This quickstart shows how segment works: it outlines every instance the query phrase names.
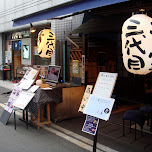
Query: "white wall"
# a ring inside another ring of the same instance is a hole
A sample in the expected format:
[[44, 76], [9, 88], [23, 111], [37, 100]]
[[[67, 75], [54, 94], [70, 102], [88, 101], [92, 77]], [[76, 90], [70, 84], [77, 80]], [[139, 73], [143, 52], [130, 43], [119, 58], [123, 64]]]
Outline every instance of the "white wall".
[[[29, 27], [29, 25], [25, 25], [20, 27], [15, 27], [17, 28], [12, 27], [13, 23], [13, 21], [12, 20], [17, 18], [22, 17], [29, 14], [46, 9], [57, 6], [58, 5], [73, 1], [74, 0], [0, 0], [0, 24], [1, 28], [0, 29], [0, 33], [3, 32], [14, 30], [26, 27]], [[40, 23], [45, 22], [47, 21], [43, 21]]]

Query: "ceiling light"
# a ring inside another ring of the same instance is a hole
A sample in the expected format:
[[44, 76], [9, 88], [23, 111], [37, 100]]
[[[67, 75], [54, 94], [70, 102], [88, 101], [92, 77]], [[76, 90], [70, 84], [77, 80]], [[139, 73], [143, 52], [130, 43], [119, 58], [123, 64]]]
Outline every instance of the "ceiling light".
[[33, 33], [37, 30], [33, 27], [32, 23], [30, 23], [30, 24], [31, 25], [30, 32]]

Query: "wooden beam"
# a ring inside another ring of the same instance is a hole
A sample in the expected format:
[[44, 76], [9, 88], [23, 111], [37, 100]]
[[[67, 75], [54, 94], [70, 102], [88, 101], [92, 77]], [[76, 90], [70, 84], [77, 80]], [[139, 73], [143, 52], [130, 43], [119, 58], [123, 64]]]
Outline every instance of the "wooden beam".
[[75, 46], [79, 49], [79, 46], [71, 39], [67, 36], [66, 37], [67, 41], [68, 40]]

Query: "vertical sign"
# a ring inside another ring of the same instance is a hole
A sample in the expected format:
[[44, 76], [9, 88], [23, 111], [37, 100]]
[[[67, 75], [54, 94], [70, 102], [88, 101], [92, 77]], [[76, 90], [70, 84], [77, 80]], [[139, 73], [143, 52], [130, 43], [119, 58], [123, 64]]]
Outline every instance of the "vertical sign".
[[85, 83], [85, 55], [82, 55], [82, 74], [81, 79], [82, 77], [82, 83]]
[[91, 93], [93, 86], [91, 85], [87, 85], [85, 92], [83, 97], [79, 108], [79, 112], [83, 112], [83, 110], [84, 110], [87, 103], [89, 99], [89, 97]]

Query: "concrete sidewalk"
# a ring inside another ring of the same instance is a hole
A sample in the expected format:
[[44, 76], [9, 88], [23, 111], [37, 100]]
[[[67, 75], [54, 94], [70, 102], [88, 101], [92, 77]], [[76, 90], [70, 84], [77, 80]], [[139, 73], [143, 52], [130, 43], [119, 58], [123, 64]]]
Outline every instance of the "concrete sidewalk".
[[[45, 152], [49, 151], [56, 152], [69, 152], [78, 152], [92, 151], [93, 140], [93, 136], [88, 134], [81, 131], [83, 124], [85, 120], [85, 115], [81, 115], [83, 116], [72, 119], [61, 121], [56, 123], [52, 123], [51, 127], [43, 126], [38, 132], [34, 126], [30, 126], [28, 131], [25, 126], [21, 121], [17, 120], [17, 131], [14, 130], [13, 120], [13, 116], [10, 118], [8, 126], [4, 126], [1, 122], [0, 125], [0, 131], [5, 133], [0, 134], [5, 138], [1, 138], [0, 143], [0, 151], [2, 146], [5, 150], [1, 152], [5, 152], [6, 142], [10, 143], [10, 147], [12, 147], [12, 152], [27, 151], [37, 151], [37, 152], [41, 151]], [[97, 151], [110, 152], [144, 152], [142, 151], [148, 152], [152, 152], [152, 135], [150, 134], [144, 133], [144, 136], [141, 136], [140, 132], [137, 132], [137, 141], [134, 140], [134, 129], [131, 134], [128, 127], [126, 127], [126, 137], [122, 136], [122, 120], [123, 112], [111, 114], [110, 120], [106, 122], [101, 120], [98, 129], [98, 138]], [[0, 116], [2, 112], [5, 105], [4, 104], [8, 99], [8, 95], [4, 93], [13, 89], [14, 84], [9, 81], [0, 81]], [[16, 115], [20, 118], [22, 116], [21, 112]], [[12, 141], [14, 137], [15, 141]], [[33, 142], [33, 144], [29, 144]], [[28, 147], [28, 143], [30, 146]], [[4, 88], [1, 87], [6, 87]], [[7, 149], [9, 152], [8, 148]]]
[[3, 80], [5, 81], [1, 80], [0, 81], [0, 87], [6, 88], [12, 90], [13, 90], [14, 86], [14, 82], [13, 84], [12, 82], [8, 80]]

